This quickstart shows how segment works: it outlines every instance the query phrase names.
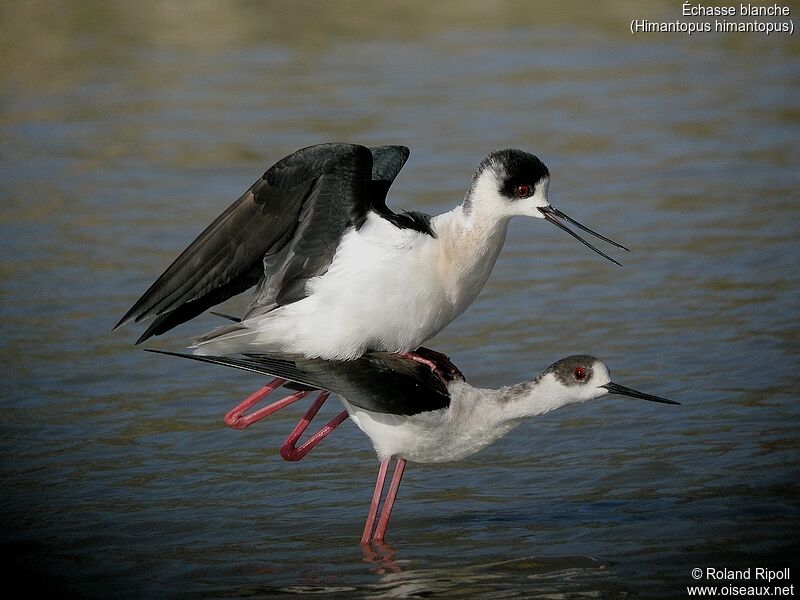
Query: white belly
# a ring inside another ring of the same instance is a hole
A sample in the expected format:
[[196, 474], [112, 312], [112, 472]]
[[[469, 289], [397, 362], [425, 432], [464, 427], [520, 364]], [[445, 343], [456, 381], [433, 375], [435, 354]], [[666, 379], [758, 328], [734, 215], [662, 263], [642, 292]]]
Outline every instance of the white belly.
[[486, 255], [488, 259], [476, 262], [468, 277], [448, 263], [449, 253], [443, 250], [443, 241], [410, 229], [400, 229], [375, 215], [371, 215], [359, 231], [352, 230], [343, 237], [329, 269], [324, 275], [309, 280], [306, 286], [307, 298], [241, 322], [246, 329], [214, 339], [197, 347], [200, 354], [229, 354], [256, 350], [295, 353], [328, 359], [353, 359], [369, 351], [411, 352], [439, 332], [474, 300], [488, 277], [502, 243]]
[[417, 234], [417, 243], [413, 247], [401, 248], [380, 246], [354, 232], [344, 240], [340, 251], [326, 274], [309, 282], [307, 289], [310, 297], [282, 309], [283, 314], [273, 316], [283, 319], [289, 317], [290, 327], [284, 328], [283, 347], [287, 351], [328, 358], [355, 358], [370, 350], [397, 352], [411, 351], [436, 334], [456, 316], [453, 304], [447, 297], [434, 265], [435, 241]]
[[[367, 411], [353, 406], [342, 400], [353, 421], [371, 440], [379, 459], [397, 456], [414, 462], [425, 463], [446, 462], [466, 458], [488, 446], [519, 424], [519, 420], [499, 421], [486, 411], [492, 409], [478, 398], [473, 402], [470, 394], [462, 394], [463, 402], [458, 402], [445, 409], [408, 416], [391, 415]], [[459, 386], [470, 388], [467, 383], [453, 383], [450, 387]]]

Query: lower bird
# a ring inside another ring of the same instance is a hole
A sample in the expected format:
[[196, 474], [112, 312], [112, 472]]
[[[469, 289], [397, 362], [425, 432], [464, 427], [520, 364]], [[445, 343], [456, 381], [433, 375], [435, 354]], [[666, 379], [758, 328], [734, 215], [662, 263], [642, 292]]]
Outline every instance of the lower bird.
[[[509, 432], [526, 418], [541, 415], [562, 407], [614, 394], [666, 404], [680, 404], [672, 400], [644, 393], [612, 382], [608, 368], [601, 360], [589, 355], [575, 355], [560, 359], [532, 380], [498, 389], [483, 389], [472, 386], [445, 355], [421, 347], [417, 352], [426, 360], [420, 361], [385, 352], [369, 353], [355, 360], [335, 361], [277, 354], [249, 354], [237, 356], [205, 356], [150, 350], [156, 352], [224, 365], [275, 377], [272, 381], [227, 414], [226, 421], [231, 426], [242, 428], [302, 398], [313, 390], [320, 394], [280, 450], [286, 460], [299, 460], [331, 431], [349, 416], [371, 440], [380, 462], [378, 477], [361, 539], [361, 544], [383, 544], [394, 504], [407, 461], [422, 463], [437, 463], [462, 459], [482, 450]], [[338, 396], [346, 409], [299, 447], [296, 443], [331, 392]], [[243, 412], [284, 384], [300, 391], [246, 416]], [[396, 463], [388, 492], [381, 508], [385, 479], [393, 456]]]

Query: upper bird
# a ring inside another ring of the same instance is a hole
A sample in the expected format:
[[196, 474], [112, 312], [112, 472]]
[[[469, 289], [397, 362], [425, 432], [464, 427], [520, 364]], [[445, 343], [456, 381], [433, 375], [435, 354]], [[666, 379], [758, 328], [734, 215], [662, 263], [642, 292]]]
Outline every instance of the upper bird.
[[536, 156], [517, 149], [496, 150], [482, 161], [460, 206], [434, 217], [415, 212], [394, 213], [385, 205], [388, 190], [410, 154], [404, 146], [366, 147], [352, 144], [330, 143], [303, 148], [279, 161], [192, 242], [120, 320], [116, 328], [130, 320], [157, 317], [136, 343], [167, 331], [255, 285], [256, 289], [242, 320], [200, 336], [194, 346], [196, 353], [222, 355], [255, 351], [285, 352], [327, 359], [353, 359], [371, 350], [408, 354], [441, 330], [470, 305], [485, 284], [505, 241], [508, 221], [517, 215], [547, 219], [611, 261], [617, 262], [568, 229], [557, 217], [617, 247], [628, 249], [580, 224], [549, 204], [549, 170]]

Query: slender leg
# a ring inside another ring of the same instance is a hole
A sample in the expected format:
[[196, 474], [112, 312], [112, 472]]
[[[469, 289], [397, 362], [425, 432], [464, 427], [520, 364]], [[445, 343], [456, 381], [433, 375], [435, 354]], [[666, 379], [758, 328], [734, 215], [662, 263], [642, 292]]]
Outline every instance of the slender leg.
[[242, 414], [248, 409], [283, 385], [286, 381], [280, 378], [276, 378], [252, 394], [241, 403], [229, 411], [225, 416], [224, 420], [226, 424], [233, 428], [242, 429], [247, 427], [252, 424], [306, 396], [310, 392], [298, 392], [282, 399], [270, 405], [255, 411], [248, 415]]
[[289, 461], [296, 461], [301, 459], [334, 429], [348, 417], [347, 411], [343, 411], [324, 426], [299, 447], [296, 447], [296, 442], [308, 427], [322, 405], [326, 401], [331, 392], [321, 392], [312, 405], [288, 437], [280, 450], [280, 454], [283, 459]]
[[393, 476], [387, 496], [373, 537], [373, 541], [383, 543], [387, 527], [396, 498], [406, 464], [406, 460], [398, 457]]
[[395, 559], [397, 552], [393, 547], [384, 543], [376, 543], [372, 545], [367, 543], [364, 543], [360, 545], [364, 562], [373, 564], [372, 570], [375, 574], [382, 575], [400, 573], [403, 571]]
[[368, 544], [371, 538], [375, 520], [383, 491], [384, 483], [391, 457], [381, 460], [378, 475], [376, 480], [375, 489], [361, 539], [361, 544]]
[[[300, 391], [285, 397], [267, 406], [245, 415], [244, 412], [282, 386], [286, 381], [281, 378], [276, 378], [252, 394], [241, 403], [229, 411], [225, 416], [225, 423], [233, 428], [243, 429], [281, 409], [305, 397], [313, 391]], [[313, 435], [298, 448], [295, 443], [305, 431], [310, 423], [331, 393], [320, 390], [320, 394], [286, 440], [280, 450], [281, 456], [288, 461], [296, 461], [301, 459], [334, 429], [348, 417], [348, 413], [343, 411]]]
[[416, 351], [399, 354], [405, 359], [420, 363], [428, 367], [441, 378], [446, 382], [457, 378], [464, 379], [464, 377], [460, 370], [454, 365], [446, 355], [429, 349], [424, 347], [419, 347]]
[[406, 359], [420, 363], [430, 368], [435, 373], [437, 369], [437, 366], [435, 362], [418, 354], [415, 352], [406, 352], [399, 355]]
[[464, 379], [463, 373], [460, 370], [450, 359], [447, 355], [430, 349], [425, 347], [419, 347], [413, 354], [426, 359], [436, 364], [436, 370], [445, 376], [445, 379], [450, 380], [455, 378]]

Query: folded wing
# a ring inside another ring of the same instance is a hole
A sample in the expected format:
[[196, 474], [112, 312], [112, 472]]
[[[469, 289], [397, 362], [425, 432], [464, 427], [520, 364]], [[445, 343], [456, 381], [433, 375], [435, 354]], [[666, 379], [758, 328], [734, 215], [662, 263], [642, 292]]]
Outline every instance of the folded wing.
[[310, 387], [328, 390], [341, 396], [354, 406], [374, 412], [401, 415], [412, 415], [446, 408], [450, 402], [450, 396], [444, 381], [427, 366], [394, 354], [380, 352], [367, 354], [355, 360], [343, 361], [332, 361], [320, 359], [310, 359], [295, 355], [246, 354], [234, 357], [208, 356], [149, 350], [155, 352], [231, 367], [281, 378]]

